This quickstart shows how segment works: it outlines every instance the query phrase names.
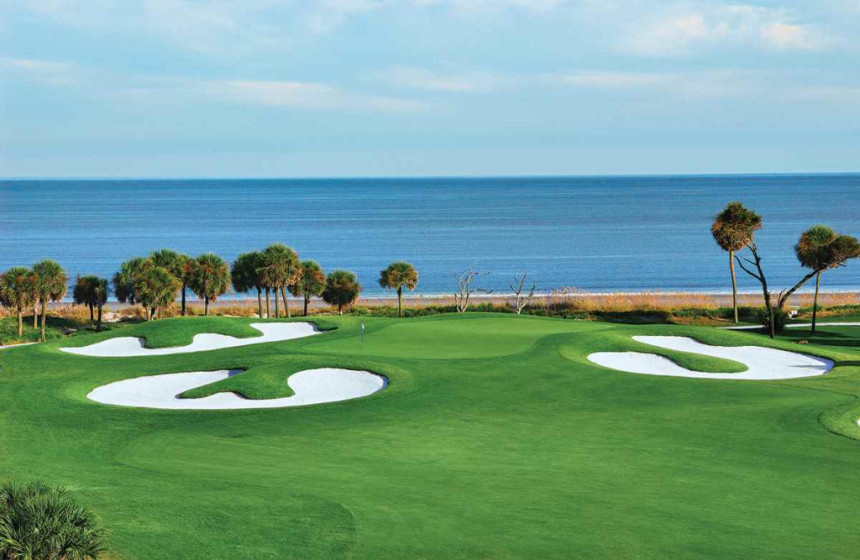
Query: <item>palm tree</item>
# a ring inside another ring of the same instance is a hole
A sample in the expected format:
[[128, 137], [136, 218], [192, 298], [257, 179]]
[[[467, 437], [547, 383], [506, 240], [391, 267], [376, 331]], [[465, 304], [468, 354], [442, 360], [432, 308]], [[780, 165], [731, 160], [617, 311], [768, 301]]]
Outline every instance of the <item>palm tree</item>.
[[97, 309], [97, 316], [96, 331], [99, 332], [102, 330], [102, 325], [103, 307], [107, 301], [109, 293], [109, 283], [107, 279], [93, 276], [90, 281], [92, 301], [94, 302]]
[[343, 270], [337, 270], [328, 274], [326, 278], [325, 287], [322, 293], [323, 300], [330, 304], [337, 307], [338, 313], [342, 315], [344, 307], [352, 304], [358, 297], [362, 289], [354, 273]]
[[73, 299], [76, 304], [81, 305], [85, 305], [89, 308], [91, 325], [95, 327], [95, 309], [103, 306], [106, 301], [107, 293], [107, 287], [102, 285], [102, 280], [106, 286], [107, 280], [92, 275], [82, 277], [79, 275], [73, 288]]
[[181, 281], [165, 268], [160, 266], [151, 265], [144, 268], [135, 276], [134, 291], [138, 302], [143, 305], [146, 311], [148, 321], [153, 320], [161, 308], [168, 305], [175, 300], [176, 293], [182, 286]]
[[0, 300], [5, 306], [15, 308], [17, 315], [17, 334], [19, 337], [23, 336], [23, 313], [24, 309], [32, 305], [32, 271], [25, 267], [15, 267], [6, 271], [0, 278]]
[[134, 257], [122, 263], [120, 269], [113, 277], [113, 282], [115, 294], [118, 300], [123, 303], [127, 302], [133, 305], [137, 302], [134, 292], [135, 275], [142, 269], [151, 264], [150, 260], [140, 257]]
[[0, 558], [20, 560], [76, 560], [97, 559], [106, 549], [105, 533], [92, 511], [79, 505], [67, 490], [58, 486], [49, 486], [40, 482], [21, 484], [6, 482], [0, 488]]
[[164, 268], [180, 282], [181, 286], [181, 315], [185, 316], [186, 308], [186, 301], [187, 279], [189, 270], [188, 265], [191, 258], [187, 255], [179, 253], [170, 249], [161, 249], [150, 254], [149, 259], [154, 265]]
[[65, 296], [67, 289], [67, 276], [65, 271], [59, 264], [52, 260], [46, 259], [33, 266], [33, 275], [34, 291], [41, 305], [41, 341], [46, 341], [46, 329], [47, 305], [49, 301], [59, 301]]
[[234, 289], [238, 292], [246, 293], [255, 288], [257, 292], [258, 306], [258, 317], [263, 318], [262, 296], [263, 280], [260, 270], [265, 266], [265, 255], [260, 251], [245, 253], [239, 255], [234, 262], [231, 268], [231, 278]]
[[860, 256], [860, 245], [855, 237], [838, 234], [830, 228], [822, 225], [817, 225], [806, 230], [800, 237], [795, 247], [795, 254], [802, 267], [808, 268], [815, 272], [816, 283], [815, 290], [811, 331], [811, 335], [815, 334], [821, 273], [828, 269], [843, 266], [847, 260]]
[[311, 260], [300, 262], [298, 273], [295, 278], [294, 282], [289, 285], [289, 290], [292, 295], [303, 298], [304, 306], [304, 316], [308, 317], [308, 305], [311, 298], [320, 296], [325, 288], [325, 277], [319, 264]]
[[274, 288], [275, 292], [275, 318], [279, 317], [278, 296], [282, 296], [287, 315], [290, 318], [291, 313], [286, 294], [287, 287], [293, 282], [298, 270], [299, 261], [297, 253], [292, 249], [280, 243], [276, 243], [267, 247], [264, 251], [264, 264], [261, 268], [261, 275], [265, 284]]
[[227, 263], [218, 256], [212, 253], [207, 253], [199, 256], [191, 262], [189, 282], [189, 286], [196, 295], [204, 300], [204, 315], [208, 316], [209, 304], [228, 291], [230, 287], [230, 272]]
[[391, 264], [385, 269], [380, 272], [380, 276], [379, 283], [382, 288], [394, 289], [397, 291], [398, 303], [398, 316], [402, 318], [402, 291], [404, 286], [412, 292], [418, 284], [419, 276], [412, 264], [403, 261], [399, 261]]
[[730, 271], [732, 283], [732, 299], [735, 324], [739, 322], [737, 300], [737, 282], [735, 270], [735, 252], [743, 249], [748, 246], [753, 239], [754, 232], [761, 228], [762, 223], [761, 216], [754, 212], [745, 208], [741, 202], [734, 201], [728, 204], [725, 209], [716, 216], [711, 228], [711, 232], [718, 245], [725, 251], [729, 252]]

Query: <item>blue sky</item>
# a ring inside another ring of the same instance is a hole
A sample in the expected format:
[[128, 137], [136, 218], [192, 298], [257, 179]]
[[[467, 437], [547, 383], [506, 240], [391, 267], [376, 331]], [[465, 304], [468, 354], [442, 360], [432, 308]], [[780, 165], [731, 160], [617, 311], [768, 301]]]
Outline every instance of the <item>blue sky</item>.
[[860, 0], [725, 2], [714, 1], [598, 0], [219, 0], [208, 2], [180, 0], [0, 0], [0, 177], [90, 176], [117, 177], [484, 175], [795, 172], [860, 172]]

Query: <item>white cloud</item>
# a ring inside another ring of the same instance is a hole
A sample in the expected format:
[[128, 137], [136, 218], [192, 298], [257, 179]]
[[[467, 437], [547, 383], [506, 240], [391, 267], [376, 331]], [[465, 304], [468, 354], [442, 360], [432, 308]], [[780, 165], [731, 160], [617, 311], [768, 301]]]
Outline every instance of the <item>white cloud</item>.
[[33, 59], [7, 58], [0, 57], [0, 70], [26, 76], [38, 82], [53, 85], [70, 85], [77, 82], [80, 76], [80, 71], [75, 65], [59, 62]]
[[684, 55], [707, 47], [748, 46], [778, 50], [812, 50], [824, 46], [823, 39], [812, 26], [793, 21], [788, 10], [738, 4], [734, 5], [723, 5], [695, 10], [688, 7], [675, 8], [660, 16], [637, 24], [626, 41], [627, 49], [639, 54], [652, 55]]

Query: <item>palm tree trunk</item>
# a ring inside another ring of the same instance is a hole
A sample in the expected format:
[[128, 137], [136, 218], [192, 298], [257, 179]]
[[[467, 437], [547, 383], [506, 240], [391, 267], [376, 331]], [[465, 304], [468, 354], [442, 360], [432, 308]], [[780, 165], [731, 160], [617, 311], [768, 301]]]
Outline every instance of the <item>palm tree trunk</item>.
[[96, 328], [97, 332], [100, 332], [102, 328], [102, 305], [98, 305], [97, 320], [97, 324]]
[[398, 300], [398, 317], [402, 317], [402, 287], [398, 286], [397, 292]]
[[291, 316], [291, 311], [287, 297], [287, 291], [286, 287], [282, 287], [281, 290], [282, 295], [284, 304], [284, 307], [286, 311], [287, 317], [290, 318]]
[[279, 293], [280, 287], [276, 286], [275, 285], [274, 296], [274, 311], [275, 317], [276, 319], [280, 317], [279, 300]]
[[308, 312], [309, 296], [308, 298], [307, 295], [304, 298], [304, 316], [306, 317], [308, 316]]
[[94, 307], [92, 304], [88, 304], [90, 315], [91, 326], [94, 326]]
[[21, 307], [17, 307], [17, 334], [20, 338], [23, 334], [23, 311]]
[[343, 314], [342, 310], [343, 308], [342, 304], [338, 304], [338, 311], [339, 315], [341, 315]]
[[820, 281], [821, 271], [816, 276], [816, 285], [814, 299], [813, 311], [811, 332], [811, 336], [814, 336], [816, 328], [817, 313], [818, 301], [820, 285]]
[[208, 316], [209, 314], [209, 300], [208, 296], [204, 296], [204, 316]]
[[270, 290], [268, 286], [265, 288], [266, 298], [266, 318], [270, 318]]
[[38, 327], [38, 307], [39, 303], [37, 299], [36, 301], [33, 305], [33, 328], [35, 331]]
[[47, 306], [47, 301], [43, 299], [41, 303], [42, 303], [41, 321], [41, 340], [42, 342], [46, 341], [46, 328]]
[[181, 315], [184, 316], [186, 315], [186, 291], [187, 287], [185, 283], [183, 283], [181, 298]]
[[738, 324], [739, 320], [737, 300], [737, 283], [735, 267], [734, 254], [734, 250], [729, 251], [730, 264], [730, 268], [732, 284], [732, 299], [734, 319], [734, 323]]
[[263, 317], [262, 306], [262, 291], [260, 287], [257, 287], [258, 297], [258, 317], [261, 318]]

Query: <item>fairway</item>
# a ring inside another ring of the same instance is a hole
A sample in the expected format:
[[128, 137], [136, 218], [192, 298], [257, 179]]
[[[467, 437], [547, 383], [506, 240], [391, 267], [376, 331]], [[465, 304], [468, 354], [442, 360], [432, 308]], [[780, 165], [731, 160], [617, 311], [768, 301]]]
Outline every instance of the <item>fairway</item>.
[[[188, 353], [126, 357], [94, 357], [61, 352], [118, 337], [142, 337], [146, 348], [185, 347], [205, 332], [247, 339], [261, 333], [249, 325], [260, 320], [218, 317], [167, 319], [0, 352], [0, 479], [39, 480], [68, 485], [108, 528], [111, 550], [121, 559], [381, 559], [758, 558], [856, 558], [860, 543], [858, 466], [860, 462], [860, 327], [820, 325], [817, 337], [801, 345], [808, 333], [796, 328], [774, 341], [756, 333], [673, 325], [627, 325], [496, 314], [471, 313], [399, 320], [356, 316], [312, 318], [320, 332], [307, 337]], [[185, 398], [232, 392], [253, 400], [291, 397], [287, 379], [298, 372], [327, 368], [371, 372], [388, 380], [386, 389], [346, 401], [287, 408], [243, 410], [161, 410], [101, 404], [86, 398], [94, 389], [123, 380], [160, 374], [243, 370], [239, 375], [211, 377], [216, 382], [182, 393]], [[634, 336], [682, 336], [719, 347], [765, 346], [831, 360], [835, 367], [825, 375], [776, 381], [732, 380], [747, 367], [736, 361], [653, 346], [634, 340]], [[703, 379], [624, 373], [593, 364], [587, 357], [596, 352], [642, 352], [658, 354], [691, 371], [724, 373], [721, 379]]]

